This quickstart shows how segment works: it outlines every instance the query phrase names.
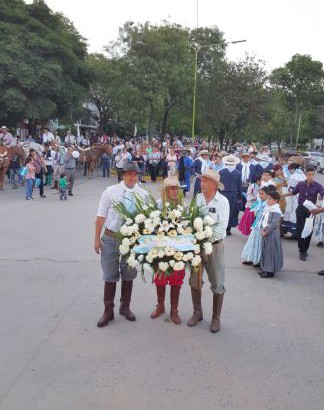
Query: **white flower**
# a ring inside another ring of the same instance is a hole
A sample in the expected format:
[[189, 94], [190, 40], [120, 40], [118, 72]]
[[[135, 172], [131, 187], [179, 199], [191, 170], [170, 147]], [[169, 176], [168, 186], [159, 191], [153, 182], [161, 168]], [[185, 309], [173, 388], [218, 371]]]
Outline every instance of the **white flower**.
[[176, 209], [174, 211], [173, 209], [173, 214], [175, 218], [180, 218], [182, 216], [182, 212], [180, 210]]
[[199, 217], [195, 219], [194, 222], [194, 227], [196, 231], [202, 231], [203, 229], [203, 220]]
[[119, 246], [119, 250], [122, 255], [126, 255], [129, 251], [129, 247], [125, 245], [123, 245], [123, 244]]
[[129, 225], [133, 224], [133, 220], [131, 218], [127, 218], [125, 223], [127, 224], [125, 225]]
[[181, 252], [175, 252], [174, 257], [177, 261], [181, 261], [183, 256], [183, 253]]
[[206, 254], [206, 255], [210, 255], [212, 252], [212, 244], [209, 242], [205, 242], [203, 246], [204, 246], [204, 250]]
[[184, 254], [182, 258], [182, 259], [184, 262], [188, 262], [189, 258], [188, 260], [188, 254]]
[[137, 268], [139, 264], [137, 260], [135, 259], [134, 255], [132, 255], [128, 258], [127, 262], [129, 266], [133, 268]]
[[137, 216], [136, 214], [135, 221], [138, 225], [139, 224], [144, 222], [145, 220], [146, 219], [144, 214], [138, 214]]
[[167, 268], [168, 270], [169, 264], [166, 262], [159, 262], [159, 266], [158, 264], [160, 270], [163, 272], [166, 272]]
[[192, 259], [191, 264], [192, 266], [196, 267], [200, 265], [201, 261], [201, 257], [198, 255], [197, 255]]
[[188, 252], [187, 255], [189, 261], [193, 259], [194, 255], [192, 252]]
[[205, 238], [209, 239], [208, 238], [212, 237], [213, 233], [212, 228], [210, 226], [206, 226], [204, 231], [205, 237]]
[[150, 253], [146, 255], [146, 261], [151, 264], [151, 262], [152, 264], [154, 259], [152, 255], [152, 253], [151, 255]]
[[170, 203], [169, 202], [165, 202], [165, 206], [168, 207], [170, 206]]
[[130, 231], [128, 226], [124, 225], [123, 225], [120, 230], [120, 233], [124, 236], [130, 236], [133, 234]]
[[183, 227], [184, 226], [179, 225], [177, 229], [177, 231], [180, 235], [184, 234], [185, 230]]
[[194, 252], [196, 255], [200, 253], [200, 246], [198, 245], [196, 245], [196, 248]]
[[184, 208], [182, 207], [184, 206], [179, 205], [178, 204], [177, 209], [182, 212]]
[[150, 214], [150, 218], [155, 219], [157, 218], [158, 220], [161, 214], [161, 211], [157, 210], [154, 211], [153, 210]]
[[195, 233], [195, 236], [198, 241], [200, 241], [204, 239], [205, 239], [205, 235], [204, 231], [199, 231]]
[[143, 262], [144, 258], [144, 255], [142, 254], [140, 254], [137, 259], [138, 259], [139, 262]]
[[131, 243], [131, 242], [128, 238], [124, 238], [122, 241], [122, 245], [129, 247], [129, 246]]
[[146, 211], [150, 208], [146, 205], [142, 205], [144, 206], [142, 207], [144, 211]]
[[169, 263], [170, 267], [174, 267], [174, 266], [176, 262], [174, 260], [170, 260]]
[[167, 235], [171, 237], [173, 237], [177, 236], [177, 231], [176, 230], [172, 230], [168, 232]]
[[212, 226], [214, 224], [214, 220], [208, 215], [207, 214], [204, 218], [204, 224], [210, 226]]
[[158, 252], [158, 256], [161, 260], [165, 255], [165, 254], [163, 250], [161, 250]]
[[175, 252], [174, 248], [170, 247], [166, 247], [164, 251], [166, 256], [173, 256]]
[[174, 271], [178, 271], [183, 270], [185, 266], [184, 262], [180, 261], [179, 261], [175, 263], [173, 267]]

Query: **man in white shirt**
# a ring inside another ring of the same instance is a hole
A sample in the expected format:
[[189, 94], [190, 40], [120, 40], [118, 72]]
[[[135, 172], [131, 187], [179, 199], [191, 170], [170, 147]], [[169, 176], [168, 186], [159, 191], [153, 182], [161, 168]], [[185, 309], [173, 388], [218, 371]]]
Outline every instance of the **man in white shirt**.
[[4, 145], [7, 147], [14, 146], [16, 145], [16, 140], [9, 131], [9, 130], [6, 126], [2, 126], [1, 129], [2, 133], [0, 135], [0, 140], [2, 140]]
[[[102, 194], [97, 213], [95, 235], [94, 248], [96, 253], [101, 254], [101, 265], [103, 273], [103, 279], [105, 283], [104, 290], [104, 301], [105, 309], [103, 315], [98, 321], [97, 326], [102, 327], [108, 325], [108, 322], [114, 318], [114, 301], [117, 283], [121, 277], [122, 281], [121, 290], [121, 303], [119, 313], [131, 321], [135, 321], [137, 317], [130, 311], [130, 304], [132, 292], [133, 282], [137, 275], [137, 270], [129, 267], [126, 262], [125, 258], [120, 258], [119, 245], [116, 236], [122, 225], [123, 221], [115, 208], [116, 203], [124, 202], [130, 212], [136, 212], [136, 208], [134, 204], [134, 195], [138, 196], [144, 199], [148, 197], [148, 193], [138, 185], [138, 174], [141, 172], [135, 162], [130, 162], [124, 165], [123, 174], [123, 181], [116, 185], [108, 187]], [[101, 237], [102, 230], [104, 227], [104, 235]]]
[[[208, 216], [212, 218], [215, 223], [212, 225], [213, 235], [211, 239], [212, 245], [212, 255], [203, 255], [203, 266], [207, 273], [210, 284], [210, 288], [213, 294], [213, 312], [210, 330], [213, 334], [220, 330], [220, 317], [225, 289], [224, 283], [225, 277], [224, 247], [223, 240], [226, 236], [226, 231], [229, 218], [229, 203], [226, 197], [220, 194], [219, 190], [223, 190], [224, 186], [220, 181], [220, 177], [219, 173], [211, 169], [207, 169], [201, 176], [201, 194], [197, 194], [196, 202], [202, 218]], [[203, 315], [201, 303], [201, 287], [197, 279], [198, 274], [192, 274], [189, 282], [191, 287], [191, 291], [194, 310], [192, 317], [187, 321], [188, 326], [194, 326], [203, 319]]]
[[75, 136], [69, 131], [67, 131], [67, 134], [65, 138], [65, 145], [68, 146], [73, 145], [75, 144], [76, 140]]
[[54, 135], [46, 128], [44, 128], [44, 131], [42, 137], [42, 144], [44, 144], [48, 142], [49, 143], [53, 142], [54, 140]]

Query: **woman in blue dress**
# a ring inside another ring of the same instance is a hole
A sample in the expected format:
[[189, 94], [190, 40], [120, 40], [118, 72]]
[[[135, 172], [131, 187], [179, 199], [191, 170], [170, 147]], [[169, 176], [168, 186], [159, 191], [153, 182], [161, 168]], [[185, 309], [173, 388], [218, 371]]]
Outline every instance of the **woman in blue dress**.
[[258, 192], [258, 198], [252, 205], [250, 209], [255, 213], [255, 219], [253, 223], [249, 237], [243, 249], [241, 257], [244, 261], [242, 263], [245, 265], [252, 265], [259, 268], [260, 264], [262, 245], [262, 240], [260, 223], [262, 215], [267, 206], [267, 196], [269, 189], [268, 187], [261, 187]]

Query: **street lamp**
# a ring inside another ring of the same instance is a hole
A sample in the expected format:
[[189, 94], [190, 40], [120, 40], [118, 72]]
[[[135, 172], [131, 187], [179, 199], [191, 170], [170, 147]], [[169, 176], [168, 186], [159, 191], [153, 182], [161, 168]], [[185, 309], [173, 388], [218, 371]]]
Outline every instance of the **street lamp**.
[[[197, 80], [197, 71], [198, 53], [201, 49], [208, 48], [219, 45], [219, 43], [216, 43], [212, 44], [204, 45], [200, 46], [198, 45], [194, 47], [195, 53], [194, 75], [193, 99], [192, 121], [192, 139], [194, 139], [195, 135], [195, 127], [196, 107], [196, 100]], [[248, 41], [246, 40], [235, 40], [237, 41], [233, 41], [225, 43], [225, 45], [241, 43]]]

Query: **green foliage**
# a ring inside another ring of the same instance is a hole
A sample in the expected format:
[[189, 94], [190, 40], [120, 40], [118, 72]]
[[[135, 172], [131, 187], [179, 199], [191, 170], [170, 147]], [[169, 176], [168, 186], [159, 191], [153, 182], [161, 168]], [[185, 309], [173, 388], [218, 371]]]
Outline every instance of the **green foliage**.
[[0, 110], [2, 121], [12, 122], [16, 117], [40, 120], [46, 120], [54, 116], [63, 116], [69, 107], [78, 106], [86, 95], [88, 84], [89, 75], [86, 69], [87, 46], [84, 40], [77, 32], [71, 23], [61, 14], [52, 12], [43, 0], [38, 0], [28, 5], [18, 0], [10, 0], [1, 5], [0, 22], [0, 48], [1, 52], [0, 65], [0, 85], [2, 92], [0, 96]]

